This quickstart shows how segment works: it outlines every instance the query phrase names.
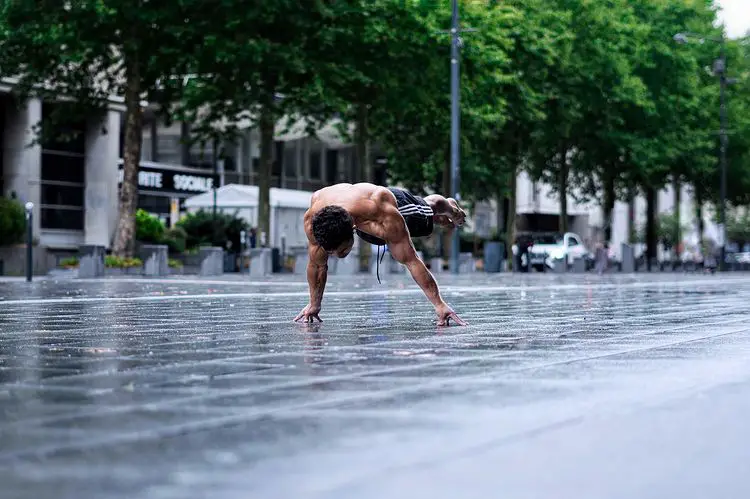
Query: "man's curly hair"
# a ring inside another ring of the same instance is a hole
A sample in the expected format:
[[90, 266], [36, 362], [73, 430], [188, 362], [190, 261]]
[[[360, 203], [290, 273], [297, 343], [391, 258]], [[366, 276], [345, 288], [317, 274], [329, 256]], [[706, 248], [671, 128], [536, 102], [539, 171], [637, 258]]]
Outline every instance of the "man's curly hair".
[[333, 205], [325, 207], [316, 213], [312, 219], [312, 229], [314, 238], [321, 247], [327, 251], [332, 251], [334, 250], [353, 237], [353, 220], [350, 214], [342, 207]]

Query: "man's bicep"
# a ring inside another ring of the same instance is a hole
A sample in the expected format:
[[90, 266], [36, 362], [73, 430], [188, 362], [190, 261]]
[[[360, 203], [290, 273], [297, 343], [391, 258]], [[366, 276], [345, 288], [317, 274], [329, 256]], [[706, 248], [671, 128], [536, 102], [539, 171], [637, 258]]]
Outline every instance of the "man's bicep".
[[404, 226], [403, 230], [400, 228], [393, 231], [393, 236], [388, 242], [389, 251], [395, 260], [405, 265], [412, 263], [418, 259], [418, 257], [407, 228]]

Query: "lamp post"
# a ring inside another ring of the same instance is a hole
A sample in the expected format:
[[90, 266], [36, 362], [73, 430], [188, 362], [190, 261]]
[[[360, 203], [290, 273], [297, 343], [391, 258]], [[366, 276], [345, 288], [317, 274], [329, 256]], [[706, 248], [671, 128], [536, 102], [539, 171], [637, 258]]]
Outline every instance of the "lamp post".
[[33, 278], [33, 212], [34, 204], [28, 201], [25, 205], [26, 235], [26, 281], [31, 282]]
[[727, 174], [727, 160], [726, 156], [728, 143], [727, 128], [727, 122], [726, 89], [729, 84], [734, 83], [735, 79], [727, 78], [726, 71], [727, 67], [726, 52], [726, 39], [723, 34], [718, 38], [699, 35], [691, 33], [676, 33], [673, 38], [678, 44], [687, 44], [691, 38], [697, 38], [699, 42], [710, 41], [720, 45], [720, 57], [714, 61], [713, 72], [719, 78], [720, 88], [720, 192], [719, 219], [720, 255], [719, 269], [722, 271], [726, 270], [726, 208]]
[[[451, 28], [448, 32], [451, 36], [451, 51], [450, 55], [451, 65], [451, 184], [451, 195], [456, 201], [460, 201], [460, 124], [460, 52], [463, 42], [460, 36], [462, 32], [472, 32], [477, 30], [471, 28], [461, 29], [459, 25], [459, 11], [458, 0], [452, 0], [452, 11]], [[452, 273], [459, 274], [460, 228], [456, 227], [453, 233], [450, 268]]]

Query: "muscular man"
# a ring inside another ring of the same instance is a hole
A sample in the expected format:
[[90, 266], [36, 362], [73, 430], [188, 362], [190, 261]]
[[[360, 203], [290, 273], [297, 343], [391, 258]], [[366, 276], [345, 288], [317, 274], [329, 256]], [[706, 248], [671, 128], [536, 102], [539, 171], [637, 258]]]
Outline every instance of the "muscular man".
[[415, 251], [411, 238], [429, 236], [436, 224], [453, 227], [462, 226], [466, 215], [454, 199], [432, 194], [422, 199], [402, 189], [382, 187], [366, 183], [353, 184], [338, 184], [321, 189], [313, 194], [310, 207], [304, 217], [305, 231], [309, 241], [307, 275], [310, 293], [310, 303], [296, 316], [295, 321], [304, 320], [311, 323], [315, 319], [321, 321], [319, 316], [327, 275], [327, 263], [329, 255], [344, 259], [349, 253], [354, 243], [354, 233], [371, 244], [387, 245], [394, 259], [406, 266], [412, 276], [435, 308], [439, 325], [447, 325], [450, 318], [460, 325], [466, 325], [443, 300], [436, 281]]

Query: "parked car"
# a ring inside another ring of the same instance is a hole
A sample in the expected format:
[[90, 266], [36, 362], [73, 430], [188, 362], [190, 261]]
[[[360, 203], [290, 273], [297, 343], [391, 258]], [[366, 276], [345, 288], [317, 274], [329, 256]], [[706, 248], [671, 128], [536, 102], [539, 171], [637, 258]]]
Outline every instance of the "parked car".
[[[571, 232], [568, 232], [562, 235], [556, 234], [529, 234], [532, 242], [528, 250], [531, 267], [538, 271], [543, 271], [546, 269], [554, 269], [557, 260], [565, 260], [569, 266], [577, 258], [585, 258], [587, 269], [593, 267], [594, 261], [594, 254], [586, 248], [579, 235]], [[517, 244], [512, 247], [514, 254], [517, 254]]]

